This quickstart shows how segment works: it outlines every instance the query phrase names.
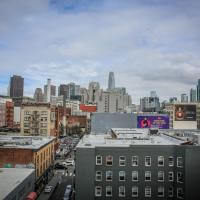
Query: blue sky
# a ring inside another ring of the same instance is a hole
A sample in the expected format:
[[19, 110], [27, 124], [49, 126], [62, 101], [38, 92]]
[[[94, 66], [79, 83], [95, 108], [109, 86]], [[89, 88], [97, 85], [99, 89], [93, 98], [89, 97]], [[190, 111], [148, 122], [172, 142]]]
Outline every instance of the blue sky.
[[100, 81], [101, 87], [106, 88], [109, 71], [115, 71], [116, 86], [124, 86], [132, 96], [134, 102], [138, 103], [140, 97], [149, 95], [149, 90], [156, 90], [162, 100], [167, 99], [172, 96], [178, 96], [182, 93], [187, 93], [191, 87], [195, 87], [197, 80], [200, 76], [200, 1], [196, 0], [92, 0], [5, 0], [0, 0], [0, 93], [5, 94], [10, 76], [14, 74], [20, 75], [25, 78], [25, 95], [32, 96], [36, 87], [43, 87], [47, 78], [52, 78], [52, 82], [56, 85], [73, 81], [87, 88], [89, 81]]

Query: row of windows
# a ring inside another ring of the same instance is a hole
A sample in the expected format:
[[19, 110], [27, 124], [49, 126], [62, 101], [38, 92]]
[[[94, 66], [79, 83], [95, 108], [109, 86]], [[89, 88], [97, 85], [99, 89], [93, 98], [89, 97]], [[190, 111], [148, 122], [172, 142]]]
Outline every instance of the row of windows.
[[[159, 186], [157, 190], [157, 196], [160, 197], [164, 197], [165, 195], [165, 191], [164, 187], [163, 186]], [[132, 197], [138, 197], [139, 195], [139, 191], [138, 186], [132, 186]], [[152, 195], [151, 187], [150, 186], [146, 186], [144, 192], [145, 197], [151, 197]], [[102, 195], [102, 187], [100, 186], [96, 186], [95, 189], [95, 196], [97, 197], [101, 197]], [[106, 197], [112, 197], [113, 193], [112, 188], [112, 186], [107, 186], [105, 187], [106, 191]], [[125, 197], [126, 195], [125, 191], [125, 186], [119, 186], [119, 191], [118, 196], [121, 197]], [[184, 198], [184, 193], [183, 188], [177, 188], [177, 198], [182, 199]], [[168, 194], [166, 194], [167, 195], [170, 197], [174, 197], [174, 188], [171, 186], [168, 190]]]
[[[109, 155], [107, 156], [106, 157], [106, 165], [108, 166], [112, 166], [113, 164], [113, 156]], [[119, 166], [126, 166], [126, 156], [119, 156]], [[132, 156], [132, 166], [138, 166], [139, 164], [139, 157], [137, 156]], [[158, 166], [164, 166], [165, 160], [164, 156], [158, 156], [157, 162], [158, 160]], [[145, 156], [145, 166], [151, 166], [151, 156]], [[183, 158], [181, 157], [177, 157], [177, 167], [183, 167]], [[100, 155], [96, 156], [96, 165], [102, 165], [102, 157], [103, 156]], [[174, 157], [170, 156], [169, 158], [168, 156], [168, 162], [169, 166], [174, 166]]]
[[[158, 173], [157, 180], [163, 182], [164, 182], [165, 178], [164, 173], [164, 171], [158, 171]], [[106, 181], [112, 181], [113, 179], [113, 172], [111, 171], [106, 171]], [[126, 179], [126, 175], [125, 171], [119, 171], [119, 181], [125, 181]], [[138, 171], [132, 171], [132, 181], [139, 181]], [[151, 181], [152, 177], [151, 175], [151, 171], [145, 171], [145, 181]], [[182, 183], [183, 183], [183, 173], [181, 172], [177, 172], [177, 182]], [[98, 181], [102, 181], [102, 171], [96, 171], [96, 175], [95, 180]], [[168, 172], [168, 181], [173, 182], [174, 180], [174, 172], [170, 172], [172, 171]]]

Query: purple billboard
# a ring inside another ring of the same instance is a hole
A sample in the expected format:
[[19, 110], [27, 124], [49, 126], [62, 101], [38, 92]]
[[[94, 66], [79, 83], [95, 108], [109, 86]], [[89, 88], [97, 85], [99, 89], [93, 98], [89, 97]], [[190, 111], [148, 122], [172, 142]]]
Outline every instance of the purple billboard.
[[137, 119], [137, 128], [152, 128], [165, 129], [169, 129], [169, 117], [167, 116], [138, 116]]

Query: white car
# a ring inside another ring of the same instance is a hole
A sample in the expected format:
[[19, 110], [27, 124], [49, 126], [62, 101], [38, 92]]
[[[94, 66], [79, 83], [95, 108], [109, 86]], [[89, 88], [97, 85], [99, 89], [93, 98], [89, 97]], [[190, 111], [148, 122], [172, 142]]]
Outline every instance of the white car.
[[53, 187], [54, 186], [46, 186], [44, 190], [45, 193], [50, 193], [52, 191]]

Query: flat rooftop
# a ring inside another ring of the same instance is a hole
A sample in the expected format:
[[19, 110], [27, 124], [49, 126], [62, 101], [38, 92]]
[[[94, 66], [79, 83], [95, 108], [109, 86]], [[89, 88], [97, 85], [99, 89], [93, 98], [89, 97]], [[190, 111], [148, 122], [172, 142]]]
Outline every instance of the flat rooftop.
[[2, 199], [2, 200], [11, 192], [22, 182], [30, 175], [36, 170], [32, 169], [16, 168], [0, 168], [0, 199]]
[[166, 134], [158, 132], [157, 134], [150, 134], [149, 129], [145, 129], [117, 128], [112, 128], [109, 133], [95, 134], [85, 135], [79, 143], [77, 147], [80, 148], [85, 148], [106, 147], [128, 147], [131, 145], [180, 145], [182, 144], [186, 141], [183, 139], [176, 138]]
[[55, 139], [55, 137], [51, 137], [33, 136], [0, 136], [0, 148], [11, 148], [28, 149], [35, 149], [35, 150], [39, 149], [44, 146], [51, 142]]

